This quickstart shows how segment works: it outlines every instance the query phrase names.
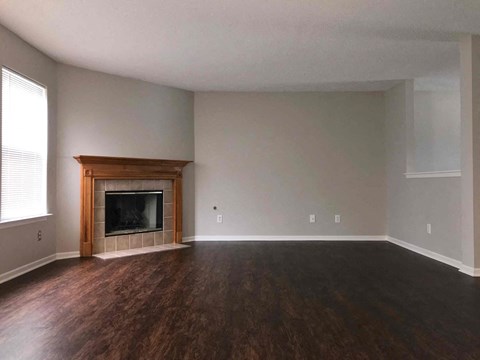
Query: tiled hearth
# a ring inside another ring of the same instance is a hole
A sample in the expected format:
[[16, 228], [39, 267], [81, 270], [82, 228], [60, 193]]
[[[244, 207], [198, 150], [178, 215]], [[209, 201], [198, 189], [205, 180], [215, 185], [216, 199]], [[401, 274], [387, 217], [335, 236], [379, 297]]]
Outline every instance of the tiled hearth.
[[94, 255], [95, 257], [100, 258], [104, 260], [112, 259], [129, 256], [144, 254], [155, 252], [159, 252], [175, 250], [188, 248], [191, 246], [182, 244], [171, 243], [171, 244], [158, 245], [146, 247], [127, 250], [119, 251], [106, 252]]
[[[94, 185], [94, 226], [93, 249], [93, 254], [99, 254], [137, 249], [146, 248], [173, 243], [173, 201], [172, 180], [95, 180]], [[105, 191], [137, 191], [140, 190], [163, 190], [163, 197], [164, 205], [163, 212], [164, 216], [163, 221], [163, 231], [151, 232], [126, 235], [105, 237]]]

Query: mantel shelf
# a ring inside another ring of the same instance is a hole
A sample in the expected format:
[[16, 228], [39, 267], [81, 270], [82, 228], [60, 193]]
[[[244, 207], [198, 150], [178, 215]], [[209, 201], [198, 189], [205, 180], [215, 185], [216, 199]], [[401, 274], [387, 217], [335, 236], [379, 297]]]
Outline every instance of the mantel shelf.
[[178, 160], [155, 159], [141, 158], [111, 157], [101, 156], [79, 155], [74, 157], [79, 164], [88, 165], [126, 165], [143, 166], [154, 167], [156, 166], [161, 167], [182, 168], [192, 161]]

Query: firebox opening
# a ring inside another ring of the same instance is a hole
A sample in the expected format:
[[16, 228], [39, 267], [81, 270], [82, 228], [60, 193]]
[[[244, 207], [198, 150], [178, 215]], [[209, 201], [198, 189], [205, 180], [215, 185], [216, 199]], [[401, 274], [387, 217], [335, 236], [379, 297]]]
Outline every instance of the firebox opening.
[[112, 236], [143, 232], [160, 231], [163, 229], [163, 191], [107, 191], [105, 194], [105, 236]]

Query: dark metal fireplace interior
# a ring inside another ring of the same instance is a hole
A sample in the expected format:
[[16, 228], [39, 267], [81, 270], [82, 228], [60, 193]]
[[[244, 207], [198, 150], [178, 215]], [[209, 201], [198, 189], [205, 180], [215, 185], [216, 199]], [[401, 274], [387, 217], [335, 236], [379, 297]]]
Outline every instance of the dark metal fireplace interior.
[[143, 232], [160, 231], [163, 229], [163, 191], [107, 191], [105, 194], [105, 236], [111, 236], [120, 235]]

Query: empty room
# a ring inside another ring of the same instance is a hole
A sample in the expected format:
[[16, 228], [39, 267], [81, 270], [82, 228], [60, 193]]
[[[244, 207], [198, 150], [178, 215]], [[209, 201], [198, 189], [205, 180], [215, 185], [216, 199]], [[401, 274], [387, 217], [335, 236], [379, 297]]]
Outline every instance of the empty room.
[[480, 2], [476, 0], [344, 0], [292, 1], [282, 0], [130, 1], [126, 0], [68, 1], [0, 0], [0, 150], [0, 359], [480, 359], [480, 41]]

